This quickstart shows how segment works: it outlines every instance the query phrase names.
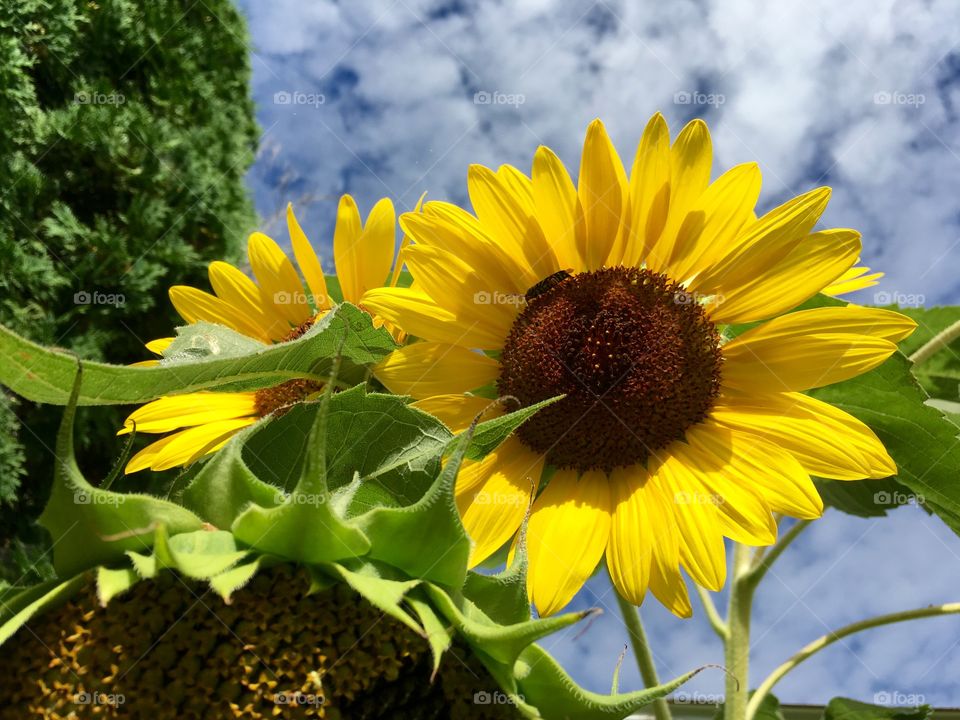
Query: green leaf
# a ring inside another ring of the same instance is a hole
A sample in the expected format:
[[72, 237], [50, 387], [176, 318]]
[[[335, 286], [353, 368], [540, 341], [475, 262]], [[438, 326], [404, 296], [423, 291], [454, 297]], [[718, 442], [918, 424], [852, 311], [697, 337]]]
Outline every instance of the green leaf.
[[816, 478], [815, 484], [824, 504], [847, 514], [862, 518], [885, 517], [888, 512], [904, 505], [916, 504], [915, 495], [893, 478], [876, 480], [846, 481], [827, 480]]
[[[364, 381], [368, 368], [390, 353], [396, 346], [386, 329], [374, 329], [370, 316], [348, 303], [332, 309], [301, 337], [290, 342], [261, 347], [255, 352], [233, 356], [208, 355], [192, 359], [179, 358], [173, 362], [145, 368], [113, 365], [89, 361], [83, 361], [84, 379], [77, 401], [79, 405], [103, 405], [140, 403], [168, 394], [223, 387], [243, 382], [247, 389], [270, 386], [290, 379], [305, 378], [316, 379], [327, 374], [332, 357], [338, 353], [344, 358], [339, 378], [350, 384]], [[0, 326], [0, 384], [33, 401], [64, 405], [68, 400], [78, 360], [71, 354], [41, 347]]]
[[628, 693], [604, 695], [587, 691], [576, 684], [549, 653], [536, 645], [530, 645], [521, 655], [515, 669], [518, 694], [526, 703], [535, 707], [543, 718], [551, 720], [598, 720], [602, 718], [615, 718], [619, 720], [677, 689], [701, 670], [694, 670], [658, 686]]
[[522, 527], [520, 540], [511, 565], [498, 574], [483, 574], [473, 571], [468, 574], [463, 589], [464, 596], [494, 621], [501, 624], [515, 624], [530, 619], [530, 604], [528, 598], [526, 582], [527, 566], [527, 557], [525, 545], [525, 528]]
[[[936, 409], [926, 404], [927, 395], [910, 373], [910, 361], [899, 352], [875, 370], [842, 383], [815, 390], [811, 394], [850, 413], [864, 422], [874, 430], [898, 466], [897, 482], [908, 489], [915, 499], [936, 513], [956, 532], [960, 533], [960, 442], [957, 438], [957, 428]], [[844, 483], [850, 492], [858, 492], [862, 504], [878, 503], [873, 494], [880, 492], [870, 480]], [[880, 503], [886, 502], [888, 498], [880, 496]]]
[[[953, 401], [960, 401], [960, 339], [957, 339], [914, 369], [914, 374], [928, 393], [933, 397]], [[908, 357], [930, 340], [937, 334], [960, 320], [960, 306], [927, 308], [891, 308], [912, 318], [918, 323], [917, 329], [901, 343], [901, 348]]]
[[327, 571], [343, 579], [348, 585], [372, 604], [392, 617], [398, 620], [420, 635], [425, 635], [424, 629], [401, 605], [409, 591], [418, 585], [420, 580], [398, 579], [394, 577], [382, 567], [369, 562], [364, 562], [347, 567], [341, 564], [332, 564], [323, 566]]
[[421, 598], [417, 590], [407, 595], [406, 602], [415, 612], [419, 620], [431, 649], [433, 661], [431, 680], [433, 680], [441, 664], [442, 656], [451, 646], [453, 634], [452, 629], [444, 623], [430, 604], [425, 598]]
[[5, 602], [2, 623], [0, 627], [0, 645], [7, 641], [19, 629], [38, 613], [65, 601], [71, 597], [89, 581], [85, 574], [79, 574], [66, 581], [49, 581], [26, 591]]
[[184, 364], [199, 359], [213, 357], [225, 358], [232, 357], [240, 357], [256, 353], [263, 349], [263, 343], [223, 325], [201, 321], [176, 328], [176, 336], [163, 353], [163, 361], [165, 365]]
[[913, 708], [903, 708], [872, 705], [845, 698], [839, 697], [831, 700], [826, 706], [824, 714], [824, 720], [926, 720], [931, 716], [932, 710], [929, 705], [920, 705]]
[[54, 544], [54, 566], [61, 577], [71, 576], [81, 571], [103, 564], [111, 564], [122, 559], [126, 550], [140, 550], [151, 547], [155, 530], [161, 525], [174, 534], [201, 529], [202, 521], [190, 511], [171, 502], [147, 495], [119, 493], [95, 488], [81, 474], [74, 455], [73, 432], [77, 396], [80, 390], [83, 375], [74, 359], [75, 379], [69, 403], [64, 412], [56, 443], [56, 475], [48, 502], [38, 522], [51, 533]]

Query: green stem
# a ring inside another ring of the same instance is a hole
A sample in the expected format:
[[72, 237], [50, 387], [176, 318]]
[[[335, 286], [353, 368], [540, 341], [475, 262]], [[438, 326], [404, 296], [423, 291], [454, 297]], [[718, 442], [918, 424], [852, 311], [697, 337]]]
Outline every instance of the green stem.
[[755, 586], [760, 582], [773, 564], [794, 540], [811, 524], [811, 520], [800, 520], [795, 523], [767, 552], [757, 556], [756, 561], [748, 568], [744, 580]]
[[872, 628], [915, 619], [960, 613], [960, 602], [958, 602], [877, 616], [872, 618], [847, 625], [810, 643], [773, 671], [758, 687], [748, 704], [746, 719], [752, 720], [765, 697], [779, 680], [798, 665], [814, 654], [835, 642], [849, 635]]
[[936, 335], [912, 354], [909, 358], [915, 365], [921, 365], [940, 350], [948, 345], [960, 337], [960, 321], [957, 321]]
[[750, 551], [748, 547], [737, 543], [734, 547], [733, 570], [733, 578], [731, 582], [727, 621], [728, 633], [725, 644], [725, 662], [727, 670], [724, 705], [724, 720], [744, 720], [746, 711], [748, 694], [751, 605], [756, 584], [749, 581], [750, 563]]
[[[615, 592], [620, 610], [625, 622], [635, 654], [641, 677], [646, 687], [654, 687], [660, 684], [654, 661], [640, 617], [638, 608]], [[653, 703], [654, 717], [658, 720], [671, 720], [671, 713], [668, 703], [661, 697]]]
[[709, 622], [712, 628], [721, 639], [725, 641], [729, 635], [729, 629], [724, 621], [721, 617], [713, 600], [709, 592], [698, 584], [694, 583]]

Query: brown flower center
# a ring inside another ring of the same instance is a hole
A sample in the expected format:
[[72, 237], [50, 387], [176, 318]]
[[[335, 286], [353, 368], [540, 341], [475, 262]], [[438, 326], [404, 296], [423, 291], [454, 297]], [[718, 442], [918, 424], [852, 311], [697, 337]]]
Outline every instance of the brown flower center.
[[322, 389], [323, 383], [315, 381], [302, 379], [295, 379], [276, 386], [259, 390], [255, 394], [255, 409], [258, 416], [263, 417], [272, 413], [278, 416], [286, 412], [289, 408]]
[[686, 430], [705, 419], [719, 391], [722, 359], [719, 333], [702, 308], [681, 286], [662, 274], [645, 269], [616, 267], [578, 274], [562, 280], [543, 293], [533, 297], [513, 325], [502, 353], [498, 389], [501, 395], [513, 395], [524, 407], [561, 394], [567, 396], [537, 413], [520, 427], [517, 435], [528, 447], [547, 456], [548, 461], [559, 467], [608, 470], [646, 461], [653, 452], [684, 436]]

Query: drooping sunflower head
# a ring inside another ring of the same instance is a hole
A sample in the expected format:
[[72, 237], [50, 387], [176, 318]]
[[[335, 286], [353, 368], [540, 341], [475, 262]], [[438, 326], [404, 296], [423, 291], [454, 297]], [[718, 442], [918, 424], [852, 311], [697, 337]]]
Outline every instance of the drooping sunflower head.
[[[188, 286], [175, 286], [170, 289], [170, 300], [186, 324], [205, 322], [222, 325], [265, 345], [297, 339], [338, 301], [331, 297], [319, 257], [296, 218], [290, 204], [285, 215], [295, 264], [273, 239], [257, 231], [248, 239], [248, 257], [253, 279], [237, 267], [221, 261], [210, 263], [209, 274], [212, 293]], [[198, 392], [162, 397], [137, 409], [128, 417], [120, 434], [136, 432], [166, 434], [163, 438], [147, 446], [131, 459], [126, 468], [127, 474], [149, 468], [158, 471], [189, 464], [223, 446], [237, 432], [267, 415], [280, 413], [318, 392], [323, 384], [309, 379], [294, 379], [270, 388], [247, 392]], [[345, 195], [340, 199], [333, 243], [334, 262], [342, 299], [362, 308], [367, 291], [396, 282], [399, 268], [395, 266], [395, 214], [392, 202], [386, 197], [375, 204], [364, 224], [353, 197]], [[147, 343], [147, 348], [162, 357], [174, 338], [164, 338]], [[157, 365], [158, 359], [137, 363], [142, 366]]]
[[718, 590], [725, 578], [724, 537], [758, 546], [775, 540], [774, 512], [806, 519], [819, 516], [823, 505], [809, 476], [848, 479], [890, 476], [896, 468], [872, 431], [854, 417], [801, 393], [847, 379], [881, 364], [915, 325], [897, 313], [852, 306], [825, 306], [789, 312], [822, 292], [846, 292], [868, 286], [877, 278], [852, 267], [861, 253], [860, 234], [850, 229], [814, 230], [831, 194], [828, 188], [813, 189], [759, 216], [755, 212], [762, 178], [755, 162], [736, 166], [713, 180], [710, 133], [700, 119], [689, 123], [672, 142], [665, 120], [656, 114], [645, 127], [629, 175], [599, 120], [588, 127], [576, 185], [556, 155], [544, 146], [536, 151], [529, 176], [514, 167], [471, 167], [467, 181], [474, 215], [447, 203], [431, 202], [400, 220], [413, 242], [404, 255], [415, 287], [374, 289], [365, 306], [420, 339], [382, 362], [377, 375], [392, 391], [410, 394], [454, 428], [464, 427], [486, 394], [513, 396], [525, 406], [560, 394], [565, 397], [528, 420], [497, 452], [461, 471], [457, 497], [465, 525], [475, 541], [473, 562], [480, 562], [515, 535], [532, 501], [527, 537], [530, 563], [529, 593], [542, 614], [563, 607], [605, 556], [612, 579], [623, 596], [638, 604], [648, 588], [678, 615], [691, 613], [681, 565], [699, 585]]

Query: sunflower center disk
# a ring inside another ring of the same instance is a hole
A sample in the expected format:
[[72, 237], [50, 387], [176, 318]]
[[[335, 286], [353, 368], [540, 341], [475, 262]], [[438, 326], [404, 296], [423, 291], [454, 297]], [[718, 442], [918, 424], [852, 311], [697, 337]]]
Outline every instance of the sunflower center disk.
[[274, 413], [278, 416], [283, 414], [292, 406], [304, 400], [310, 395], [319, 391], [323, 387], [323, 383], [301, 379], [295, 379], [276, 386], [259, 390], [255, 394], [255, 407], [257, 415], [261, 417]]
[[500, 394], [516, 396], [524, 407], [564, 393], [567, 397], [537, 413], [517, 430], [520, 439], [534, 451], [546, 454], [548, 461], [559, 467], [608, 470], [646, 461], [653, 452], [684, 436], [685, 430], [705, 419], [719, 391], [722, 358], [719, 333], [700, 305], [680, 286], [663, 275], [646, 269], [616, 267], [578, 274], [533, 297], [514, 324], [503, 349], [498, 387]]

